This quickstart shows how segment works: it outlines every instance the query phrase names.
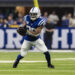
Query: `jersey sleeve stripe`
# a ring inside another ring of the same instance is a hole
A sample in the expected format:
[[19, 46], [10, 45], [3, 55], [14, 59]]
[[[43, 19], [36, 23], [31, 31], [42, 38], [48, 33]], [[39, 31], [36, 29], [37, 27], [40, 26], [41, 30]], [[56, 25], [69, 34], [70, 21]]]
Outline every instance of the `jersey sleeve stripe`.
[[44, 21], [43, 21], [39, 24], [42, 25], [44, 24]]
[[28, 15], [24, 16], [23, 20], [26, 21], [27, 16]]
[[40, 21], [38, 25], [42, 25], [41, 24], [44, 20], [44, 19]]

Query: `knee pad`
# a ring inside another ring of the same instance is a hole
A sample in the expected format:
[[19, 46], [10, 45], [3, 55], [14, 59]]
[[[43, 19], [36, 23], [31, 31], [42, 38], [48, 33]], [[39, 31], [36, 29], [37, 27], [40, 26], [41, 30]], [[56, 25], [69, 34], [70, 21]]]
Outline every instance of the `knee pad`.
[[23, 47], [21, 50], [21, 56], [23, 56], [23, 57], [27, 55], [27, 49], [26, 51]]

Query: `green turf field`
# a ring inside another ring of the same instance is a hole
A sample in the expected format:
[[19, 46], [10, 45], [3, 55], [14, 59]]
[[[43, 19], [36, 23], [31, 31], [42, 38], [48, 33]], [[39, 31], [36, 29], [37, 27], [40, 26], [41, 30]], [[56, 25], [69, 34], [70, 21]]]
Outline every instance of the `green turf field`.
[[[51, 53], [52, 61], [52, 62], [55, 66], [55, 69], [51, 69], [47, 68], [46, 64], [47, 66], [46, 62], [32, 63], [28, 62], [30, 63], [20, 63], [18, 66], [18, 68], [13, 69], [12, 66], [13, 63], [1, 63], [1, 61], [7, 61], [16, 59], [16, 56], [20, 53], [18, 52], [0, 52], [0, 75], [75, 75], [75, 59], [74, 59], [75, 57], [75, 53]], [[34, 52], [29, 52], [28, 55], [22, 60], [29, 61], [45, 61], [44, 55], [41, 53], [39, 52], [35, 53], [37, 52], [32, 53]]]

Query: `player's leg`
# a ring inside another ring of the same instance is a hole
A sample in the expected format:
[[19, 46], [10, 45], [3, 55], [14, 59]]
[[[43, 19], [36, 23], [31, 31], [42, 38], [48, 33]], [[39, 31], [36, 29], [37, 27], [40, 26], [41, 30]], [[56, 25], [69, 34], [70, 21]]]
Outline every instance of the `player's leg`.
[[25, 55], [26, 57], [27, 52], [30, 48], [30, 44], [29, 41], [24, 40], [24, 41], [21, 48], [21, 54], [18, 55], [16, 60], [13, 65], [13, 68], [16, 68], [19, 62], [22, 58], [24, 58]]
[[34, 43], [36, 44], [36, 48], [37, 48], [44, 53], [45, 57], [47, 61], [48, 67], [50, 68], [54, 68], [54, 67], [51, 63], [51, 58], [47, 48], [44, 43], [43, 40], [39, 39]]

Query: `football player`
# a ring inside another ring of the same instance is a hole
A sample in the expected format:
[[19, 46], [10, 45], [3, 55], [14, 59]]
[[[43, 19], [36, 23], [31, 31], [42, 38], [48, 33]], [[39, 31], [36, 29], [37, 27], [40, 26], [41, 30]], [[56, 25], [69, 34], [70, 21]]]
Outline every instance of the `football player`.
[[24, 41], [21, 48], [21, 53], [18, 55], [16, 60], [13, 65], [13, 68], [16, 68], [19, 62], [22, 58], [24, 58], [25, 55], [26, 57], [27, 51], [32, 47], [30, 46], [35, 46], [38, 50], [42, 51], [45, 56], [45, 57], [47, 61], [48, 66], [49, 68], [53, 68], [55, 67], [51, 64], [51, 60], [50, 55], [47, 48], [46, 47], [43, 41], [43, 40], [40, 39], [40, 33], [45, 24], [45, 20], [42, 18], [41, 17], [40, 9], [36, 7], [32, 7], [34, 8], [31, 8], [29, 15], [24, 16], [24, 19], [26, 26], [27, 31], [25, 36], [24, 37]]

